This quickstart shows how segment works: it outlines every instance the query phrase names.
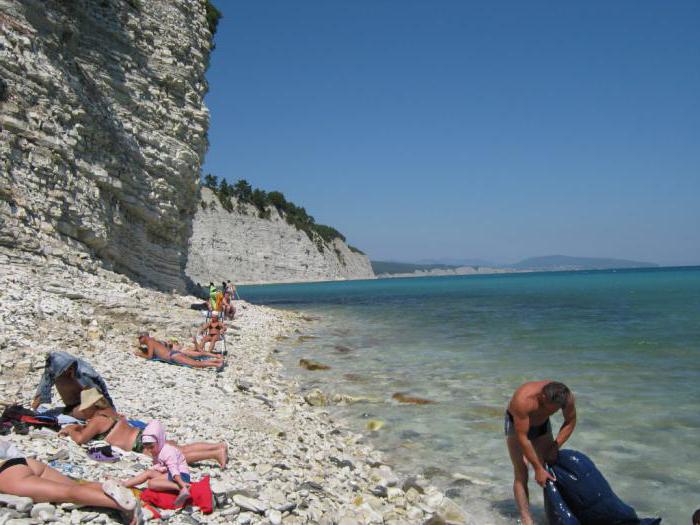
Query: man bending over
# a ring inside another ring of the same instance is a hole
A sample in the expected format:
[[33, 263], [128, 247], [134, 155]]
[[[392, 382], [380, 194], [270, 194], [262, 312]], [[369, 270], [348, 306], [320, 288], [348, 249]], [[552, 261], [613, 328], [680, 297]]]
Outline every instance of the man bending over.
[[[529, 508], [528, 475], [528, 463], [534, 468], [536, 482], [543, 487], [548, 480], [555, 480], [545, 468], [544, 462], [555, 462], [559, 448], [569, 439], [576, 425], [576, 415], [574, 394], [564, 384], [550, 381], [537, 381], [523, 384], [515, 392], [509, 403], [505, 416], [505, 432], [507, 446], [514, 470], [514, 482], [513, 487], [514, 495], [523, 525], [534, 525]], [[553, 440], [550, 416], [559, 410], [563, 410], [564, 422], [558, 433], [557, 437]]]

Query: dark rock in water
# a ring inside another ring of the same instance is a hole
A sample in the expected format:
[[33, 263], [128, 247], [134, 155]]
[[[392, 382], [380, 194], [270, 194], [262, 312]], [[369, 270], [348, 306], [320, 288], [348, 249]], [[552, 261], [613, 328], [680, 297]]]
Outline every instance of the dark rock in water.
[[400, 433], [400, 438], [405, 440], [409, 440], [421, 438], [421, 434], [415, 431], [411, 430], [405, 430]]
[[305, 321], [310, 322], [318, 320], [318, 318], [309, 316], [302, 316], [301, 319]]
[[288, 340], [289, 338], [288, 336], [280, 335], [275, 338], [278, 341]]
[[458, 488], [450, 488], [445, 491], [444, 495], [449, 498], [454, 499], [458, 499], [461, 495], [461, 490]]
[[298, 343], [299, 342], [304, 342], [316, 339], [318, 338], [316, 336], [306, 335], [302, 335], [297, 338]]
[[320, 370], [328, 370], [332, 367], [322, 364], [321, 363], [306, 359], [299, 359], [299, 366], [306, 369], [311, 371]]
[[360, 382], [364, 381], [364, 378], [358, 374], [352, 373], [347, 373], [342, 376], [346, 379], [346, 380], [356, 382]]
[[402, 486], [402, 491], [407, 492], [411, 487], [419, 493], [423, 495], [424, 491], [423, 487], [418, 484], [415, 477], [408, 477], [404, 482]]
[[422, 405], [429, 404], [435, 404], [436, 402], [431, 400], [410, 396], [404, 393], [399, 392], [392, 395], [392, 399], [393, 399], [401, 403], [406, 403]]
[[375, 496], [381, 498], [386, 498], [387, 496], [387, 488], [381, 485], [377, 485], [377, 486], [373, 488], [370, 492]]
[[446, 524], [445, 520], [441, 517], [439, 515], [435, 514], [423, 523], [423, 525], [446, 525]]
[[468, 479], [464, 478], [458, 478], [451, 482], [450, 485], [452, 487], [462, 487], [472, 485], [474, 484], [474, 482]]
[[335, 345], [334, 348], [337, 352], [343, 353], [347, 353], [352, 352], [352, 349], [346, 346], [342, 345]]
[[431, 466], [427, 467], [423, 470], [423, 474], [426, 478], [431, 479], [435, 477], [448, 477], [449, 473], [445, 470], [439, 467]]

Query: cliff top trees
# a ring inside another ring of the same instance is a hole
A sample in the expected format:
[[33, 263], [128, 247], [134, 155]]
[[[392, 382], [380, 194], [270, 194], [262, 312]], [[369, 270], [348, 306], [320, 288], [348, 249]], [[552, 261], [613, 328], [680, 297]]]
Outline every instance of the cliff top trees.
[[314, 217], [308, 214], [304, 207], [297, 206], [292, 202], [288, 201], [282, 193], [278, 191], [267, 192], [258, 188], [253, 188], [251, 184], [243, 178], [232, 185], [223, 178], [220, 179], [216, 176], [208, 174], [203, 177], [202, 185], [214, 191], [225, 210], [231, 212], [233, 208], [232, 197], [240, 203], [245, 203], [253, 205], [257, 209], [259, 218], [267, 219], [271, 218], [271, 207], [275, 208], [287, 223], [306, 233], [310, 240], [314, 241], [322, 253], [324, 244], [330, 243], [336, 238], [345, 242], [345, 237], [333, 227], [316, 223]]

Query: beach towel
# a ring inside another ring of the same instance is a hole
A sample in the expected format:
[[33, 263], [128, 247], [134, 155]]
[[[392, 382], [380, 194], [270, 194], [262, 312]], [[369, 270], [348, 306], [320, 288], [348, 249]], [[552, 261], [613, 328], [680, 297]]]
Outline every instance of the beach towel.
[[[658, 518], [640, 519], [633, 508], [623, 502], [614, 492], [602, 474], [587, 456], [574, 450], [560, 450], [556, 464], [549, 467], [556, 478], [556, 492], [545, 486], [545, 506], [549, 523], [559, 525], [631, 525], [656, 525], [662, 521]], [[565, 521], [569, 518], [565, 514], [567, 509], [579, 521]], [[566, 507], [561, 506], [562, 502], [556, 497], [559, 493]]]
[[[205, 514], [210, 514], [213, 510], [213, 497], [210, 486], [210, 480], [209, 476], [205, 476], [202, 480], [196, 482], [192, 482], [190, 488], [191, 499], [181, 506], [185, 506], [189, 503], [199, 508]], [[162, 509], [176, 509], [181, 507], [175, 507], [174, 503], [177, 497], [177, 493], [155, 491], [151, 489], [145, 489], [140, 496], [143, 501], [151, 504]]]

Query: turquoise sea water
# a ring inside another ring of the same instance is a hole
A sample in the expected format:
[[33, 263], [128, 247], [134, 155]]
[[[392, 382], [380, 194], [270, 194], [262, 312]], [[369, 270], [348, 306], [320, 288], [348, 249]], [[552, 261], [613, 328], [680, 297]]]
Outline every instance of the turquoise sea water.
[[[240, 287], [244, 300], [303, 311], [316, 318], [303, 333], [316, 339], [279, 342], [291, 374], [300, 378], [306, 389], [317, 386], [325, 391], [368, 396], [378, 401], [331, 408], [353, 429], [363, 431], [368, 419], [381, 419], [387, 424], [380, 431], [368, 434], [368, 439], [405, 472], [422, 471], [476, 515], [479, 523], [515, 523], [516, 513], [511, 494], [512, 474], [502, 433], [503, 411], [514, 389], [524, 381], [550, 378], [566, 382], [577, 395], [578, 426], [567, 446], [588, 454], [607, 477], [616, 492], [642, 514], [661, 515], [668, 524], [688, 524], [693, 511], [700, 506], [700, 268], [547, 273], [402, 279]], [[398, 404], [390, 398], [395, 391], [436, 400], [438, 404], [419, 406]], [[296, 367], [300, 357], [318, 360], [333, 367], [325, 372], [310, 372]], [[533, 480], [530, 485], [535, 513], [542, 517], [542, 497]], [[555, 428], [561, 424], [561, 417], [554, 417]]]

